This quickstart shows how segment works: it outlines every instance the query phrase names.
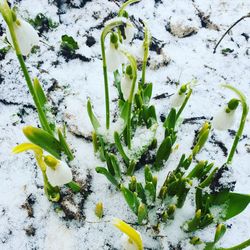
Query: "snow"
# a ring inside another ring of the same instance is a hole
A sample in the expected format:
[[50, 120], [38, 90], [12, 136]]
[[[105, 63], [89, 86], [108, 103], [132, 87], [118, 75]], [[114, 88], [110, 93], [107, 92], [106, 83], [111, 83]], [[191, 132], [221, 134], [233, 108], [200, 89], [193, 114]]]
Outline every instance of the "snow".
[[[86, 109], [87, 98], [90, 98], [99, 121], [104, 124], [105, 116], [104, 93], [100, 41], [101, 29], [97, 28], [110, 13], [118, 11], [118, 7], [115, 1], [99, 0], [89, 1], [80, 9], [63, 6], [59, 12], [55, 1], [35, 0], [22, 0], [18, 5], [18, 12], [24, 18], [34, 18], [40, 11], [57, 23], [61, 22], [58, 27], [41, 36], [40, 48], [36, 54], [32, 54], [25, 60], [33, 78], [37, 76], [48, 95], [57, 122], [61, 127], [66, 124], [68, 135], [67, 139], [74, 152], [75, 160], [70, 164], [75, 180], [85, 183], [89, 189], [85, 198], [77, 195], [72, 199], [64, 189], [65, 195], [69, 198], [64, 205], [76, 218], [71, 220], [65, 216], [65, 211], [59, 211], [56, 206], [48, 202], [43, 190], [42, 176], [32, 153], [14, 155], [10, 152], [14, 146], [27, 140], [22, 133], [22, 128], [27, 125], [38, 126], [38, 117], [14, 53], [10, 51], [0, 63], [0, 196], [0, 249], [121, 249], [121, 233], [111, 224], [114, 216], [132, 224], [136, 224], [136, 217], [130, 210], [121, 194], [102, 176], [95, 172], [95, 166], [105, 166], [94, 154], [90, 139], [92, 128]], [[231, 23], [250, 11], [250, 2], [242, 0], [234, 1], [210, 0], [212, 1], [190, 0], [181, 1], [175, 0], [144, 0], [127, 8], [136, 18], [146, 19], [153, 36], [164, 44], [160, 55], [150, 50], [150, 65], [146, 75], [147, 82], [153, 82], [153, 97], [163, 93], [174, 94], [182, 84], [197, 79], [197, 85], [181, 118], [184, 123], [179, 123], [177, 143], [180, 147], [173, 153], [163, 169], [158, 174], [158, 187], [162, 185], [168, 172], [174, 169], [182, 153], [190, 154], [195, 132], [208, 118], [209, 119], [234, 96], [231, 92], [220, 87], [221, 83], [230, 83], [244, 92], [250, 101], [249, 61], [250, 57], [249, 42], [241, 33], [249, 34], [249, 19], [242, 21], [224, 39], [214, 55], [212, 51], [217, 41]], [[175, 222], [161, 227], [158, 237], [150, 226], [134, 226], [142, 235], [144, 244], [147, 249], [169, 249], [169, 241], [176, 247], [180, 240], [183, 249], [199, 249], [191, 246], [186, 234], [179, 227], [194, 214], [194, 202], [190, 191], [185, 206], [181, 209], [177, 209]], [[249, 169], [250, 153], [250, 121], [248, 117], [232, 166], [234, 179], [237, 181], [235, 191], [250, 194], [250, 173]], [[204, 148], [197, 156], [197, 160], [207, 159], [220, 167], [225, 161], [224, 151], [215, 141], [223, 142], [228, 152], [233, 141], [232, 131], [220, 131], [212, 130], [210, 138]], [[243, 213], [225, 223], [230, 226], [219, 245], [229, 247], [248, 239], [250, 224], [250, 206]], [[70, 35], [78, 42], [79, 48], [78, 53], [90, 58], [90, 62], [84, 62], [78, 59], [66, 61], [59, 53], [61, 36], [65, 34]], [[152, 102], [156, 107], [157, 116], [166, 115], [170, 109], [169, 97], [159, 99], [153, 98]], [[193, 27], [197, 33], [183, 38], [174, 35], [173, 30], [167, 32], [168, 27], [179, 27]], [[109, 78], [112, 118], [117, 110], [116, 104], [117, 92], [112, 83], [113, 76], [110, 72]], [[207, 229], [199, 231], [195, 234], [205, 241], [210, 241], [214, 238], [215, 225], [211, 225]], [[97, 202], [104, 202], [104, 216], [101, 220], [96, 217], [94, 212]], [[202, 27], [199, 15], [200, 11], [209, 16], [212, 26]], [[86, 45], [88, 36], [93, 36], [97, 43], [90, 47]], [[138, 131], [139, 135], [133, 142], [137, 147], [143, 137], [143, 131]], [[160, 123], [156, 137], [162, 140], [164, 132]], [[113, 125], [109, 138], [113, 138], [113, 131], [119, 129], [119, 121]], [[227, 48], [235, 50], [227, 55], [222, 55], [221, 50]], [[143, 169], [135, 173], [139, 180], [143, 179]], [[240, 114], [236, 115], [237, 122], [231, 130], [236, 130], [239, 124]], [[137, 38], [133, 43], [140, 47], [141, 41]], [[193, 121], [187, 120], [194, 117], [202, 117]], [[81, 1], [71, 1], [75, 5], [79, 5]]]

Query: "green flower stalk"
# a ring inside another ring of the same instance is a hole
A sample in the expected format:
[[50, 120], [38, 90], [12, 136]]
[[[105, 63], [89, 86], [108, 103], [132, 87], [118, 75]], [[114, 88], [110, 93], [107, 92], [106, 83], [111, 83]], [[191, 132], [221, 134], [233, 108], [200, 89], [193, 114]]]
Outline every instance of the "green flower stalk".
[[127, 67], [128, 71], [130, 71], [131, 72], [126, 72], [126, 74], [129, 73], [132, 79], [130, 91], [128, 99], [125, 103], [123, 109], [122, 114], [123, 112], [122, 117], [124, 118], [126, 127], [127, 137], [126, 139], [128, 148], [131, 149], [131, 123], [132, 109], [132, 105], [134, 97], [135, 89], [136, 89], [137, 73], [137, 68], [136, 59], [132, 55], [125, 51], [122, 51], [129, 61], [130, 63], [129, 67]]
[[125, 22], [121, 17], [120, 19], [116, 19], [108, 24], [103, 30], [101, 36], [101, 48], [103, 64], [104, 85], [105, 89], [105, 96], [106, 114], [106, 129], [109, 129], [110, 125], [110, 109], [109, 94], [108, 77], [107, 62], [105, 48], [105, 39], [108, 34], [115, 28], [125, 24]]
[[140, 0], [129, 0], [125, 2], [121, 7], [118, 13], [118, 17], [120, 17], [124, 16], [124, 14], [126, 11], [125, 10], [128, 5], [138, 2], [142, 1]]
[[227, 163], [230, 164], [231, 164], [237, 147], [239, 141], [242, 135], [244, 128], [249, 109], [247, 104], [246, 102], [246, 98], [243, 93], [234, 87], [230, 85], [222, 85], [222, 86], [231, 90], [237, 95], [241, 104], [242, 108], [242, 113], [239, 127], [235, 137], [234, 141], [227, 159]]
[[149, 48], [151, 40], [151, 35], [150, 33], [147, 25], [146, 22], [143, 22], [144, 26], [144, 33], [143, 50], [144, 53], [143, 54], [142, 71], [142, 77], [141, 82], [143, 86], [145, 84], [146, 72], [147, 62], [149, 54]]
[[[20, 28], [27, 32], [30, 32], [30, 35], [33, 36], [35, 31], [31, 29], [30, 25], [25, 22], [25, 21], [17, 19], [15, 12], [9, 8], [7, 1], [4, 0], [2, 4], [0, 6], [0, 11], [8, 27], [10, 37], [10, 41], [12, 44], [14, 48], [19, 62], [25, 78], [27, 84], [37, 109], [39, 116], [40, 121], [42, 126], [48, 133], [53, 134], [53, 132], [50, 127], [44, 111], [38, 98], [37, 94], [35, 90], [30, 76], [24, 60], [22, 51], [20, 47], [20, 42], [22, 42], [18, 40], [17, 33], [18, 28], [20, 33], [21, 32]], [[30, 39], [34, 39], [34, 37], [30, 37]]]

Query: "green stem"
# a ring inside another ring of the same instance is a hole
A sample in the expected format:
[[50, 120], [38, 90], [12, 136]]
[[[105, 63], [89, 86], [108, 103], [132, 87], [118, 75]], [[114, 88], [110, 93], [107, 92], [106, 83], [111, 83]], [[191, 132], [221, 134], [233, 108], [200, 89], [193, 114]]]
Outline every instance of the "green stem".
[[120, 9], [118, 13], [118, 17], [121, 17], [122, 16], [124, 12], [126, 7], [131, 4], [142, 1], [140, 0], [129, 0], [123, 4]]
[[14, 30], [13, 23], [10, 23], [8, 26], [12, 39], [15, 51], [22, 70], [27, 84], [37, 109], [39, 116], [40, 121], [43, 128], [45, 130], [52, 135], [53, 135], [53, 133], [50, 127], [44, 112], [41, 106], [37, 96], [34, 89], [32, 81], [29, 75], [29, 73], [25, 64], [25, 62], [20, 49], [16, 35]]
[[137, 75], [137, 68], [136, 59], [130, 54], [128, 52], [122, 51], [129, 61], [132, 68], [132, 74], [133, 78], [132, 80], [132, 84], [129, 97], [128, 100], [128, 108], [127, 125], [127, 144], [129, 149], [131, 149], [131, 122], [132, 110], [132, 106], [134, 94], [135, 89], [136, 85]]
[[244, 128], [248, 111], [249, 110], [246, 101], [246, 99], [243, 93], [234, 87], [230, 85], [222, 85], [222, 86], [231, 90], [238, 95], [240, 101], [242, 106], [242, 114], [240, 124], [237, 132], [232, 146], [228, 157], [227, 160], [227, 164], [231, 164], [237, 147], [239, 141], [242, 135]]
[[144, 21], [144, 40], [143, 44], [144, 52], [143, 58], [142, 71], [142, 77], [141, 81], [142, 87], [145, 83], [146, 73], [146, 69], [147, 63], [149, 52], [149, 46], [151, 38], [147, 24]]
[[186, 96], [184, 101], [182, 105], [178, 111], [176, 115], [176, 120], [178, 120], [178, 118], [179, 118], [187, 103], [192, 93], [192, 89], [190, 87], [189, 91]]
[[228, 248], [218, 248], [215, 250], [241, 250], [246, 248], [246, 247], [250, 246], [250, 239], [249, 239], [246, 241], [241, 243], [241, 244]]
[[105, 96], [106, 114], [106, 129], [109, 129], [110, 125], [110, 112], [109, 95], [108, 76], [107, 70], [107, 66], [105, 48], [105, 39], [108, 33], [114, 28], [124, 24], [123, 20], [116, 20], [116, 21], [109, 23], [103, 30], [101, 36], [101, 48], [103, 64], [104, 85], [105, 89]]

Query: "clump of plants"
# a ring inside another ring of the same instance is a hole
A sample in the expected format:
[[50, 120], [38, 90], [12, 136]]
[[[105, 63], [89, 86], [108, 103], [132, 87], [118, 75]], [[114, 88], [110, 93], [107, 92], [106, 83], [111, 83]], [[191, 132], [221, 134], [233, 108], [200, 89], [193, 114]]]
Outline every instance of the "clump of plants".
[[[237, 89], [229, 84], [221, 86], [234, 92], [236, 97], [230, 100], [227, 104], [214, 118], [212, 124], [207, 120], [197, 133], [194, 146], [189, 155], [182, 155], [174, 170], [169, 172], [166, 177], [164, 183], [158, 183], [157, 172], [167, 166], [167, 161], [175, 148], [175, 144], [178, 134], [178, 124], [181, 115], [192, 93], [193, 82], [182, 85], [175, 95], [170, 100], [172, 107], [166, 117], [163, 127], [165, 131], [164, 136], [161, 141], [156, 139], [157, 128], [162, 125], [158, 123], [155, 108], [150, 102], [153, 84], [146, 81], [146, 67], [149, 54], [150, 34], [146, 23], [142, 22], [144, 26], [144, 39], [141, 48], [137, 49], [141, 52], [142, 69], [139, 73], [136, 57], [130, 51], [129, 43], [133, 37], [132, 33], [133, 25], [125, 8], [136, 1], [127, 1], [121, 8], [117, 17], [107, 22], [102, 32], [101, 37], [106, 108], [106, 127], [104, 129], [94, 113], [89, 99], [88, 103], [88, 113], [94, 129], [93, 136], [94, 151], [101, 160], [106, 163], [106, 167], [97, 167], [96, 171], [106, 177], [124, 197], [130, 209], [136, 216], [140, 225], [151, 225], [155, 230], [156, 234], [161, 225], [168, 225], [173, 222], [177, 210], [182, 208], [191, 189], [195, 189], [195, 206], [194, 217], [187, 221], [182, 226], [183, 231], [187, 232], [191, 244], [196, 245], [203, 244], [205, 249], [217, 249], [216, 244], [224, 234], [227, 229], [223, 223], [242, 212], [250, 202], [250, 195], [241, 194], [233, 192], [235, 183], [231, 176], [232, 169], [231, 164], [240, 138], [241, 138], [248, 112], [245, 96]], [[212, 128], [220, 130], [229, 129], [234, 123], [236, 112], [240, 112], [238, 107], [242, 105], [242, 112], [241, 121], [228, 157], [220, 168], [208, 159], [197, 161], [196, 156], [204, 147]], [[114, 84], [117, 90], [118, 98], [118, 126], [110, 123], [110, 107], [109, 94], [108, 71], [114, 72]], [[198, 230], [203, 229], [213, 223], [217, 226], [214, 242], [204, 242], [200, 239], [192, 235]], [[136, 171], [140, 168], [144, 168], [144, 183], [137, 180]], [[249, 241], [246, 241], [239, 249], [249, 246]], [[135, 243], [136, 249], [142, 249]], [[142, 133], [142, 138], [137, 137]], [[112, 125], [118, 129], [113, 129]], [[216, 214], [212, 212], [216, 209]]]
[[[144, 39], [137, 49], [137, 57], [132, 53], [131, 44], [134, 38], [135, 28], [126, 9], [128, 5], [132, 4], [141, 0], [129, 0], [122, 5], [116, 18], [109, 20], [105, 25], [100, 38], [102, 58], [105, 95], [105, 124], [101, 123], [96, 116], [90, 99], [87, 103], [87, 111], [93, 127], [92, 139], [95, 154], [102, 160], [103, 165], [95, 168], [96, 172], [102, 174], [124, 197], [131, 211], [137, 218], [138, 225], [153, 227], [156, 236], [160, 229], [173, 223], [176, 218], [176, 212], [184, 206], [189, 195], [193, 195], [195, 206], [193, 216], [180, 226], [193, 246], [202, 245], [205, 250], [226, 249], [216, 247], [226, 231], [225, 222], [241, 213], [250, 204], [250, 195], [243, 194], [234, 192], [235, 181], [232, 177], [232, 162], [245, 125], [248, 109], [246, 99], [243, 93], [231, 85], [222, 85], [236, 95], [217, 113], [212, 122], [206, 121], [197, 132], [193, 148], [188, 155], [183, 154], [172, 171], [168, 172], [163, 183], [159, 183], [158, 179], [159, 171], [167, 167], [168, 160], [171, 155], [178, 147], [176, 143], [181, 116], [192, 94], [192, 90], [195, 85], [194, 81], [182, 84], [170, 100], [171, 107], [163, 124], [158, 122], [155, 106], [151, 104], [153, 84], [147, 81], [147, 68], [151, 35], [146, 22], [140, 21], [143, 26]], [[0, 11], [7, 25], [7, 38], [9, 43], [14, 49], [28, 87], [36, 107], [41, 128], [30, 126], [24, 127], [23, 132], [29, 142], [18, 145], [13, 149], [13, 153], [19, 153], [29, 150], [33, 151], [38, 165], [43, 176], [45, 193], [50, 201], [57, 203], [60, 199], [60, 187], [65, 185], [75, 192], [80, 192], [80, 185], [73, 181], [73, 175], [68, 163], [73, 160], [74, 156], [66, 141], [66, 133], [64, 128], [58, 128], [51, 113], [51, 108], [42, 87], [37, 78], [32, 79], [25, 64], [24, 56], [28, 56], [33, 46], [38, 45], [39, 36], [31, 25], [19, 17], [9, 6], [6, 0], [0, 2]], [[230, 128], [235, 122], [235, 114], [240, 112], [240, 106], [242, 111], [240, 123], [228, 156], [223, 165], [218, 167], [209, 159], [197, 161], [196, 157], [206, 145], [211, 129], [225, 130]], [[124, 222], [118, 219], [113, 224], [125, 234], [122, 240], [124, 249], [143, 249], [143, 243], [140, 233]], [[77, 43], [72, 37], [64, 35], [61, 40], [61, 54], [76, 58]], [[116, 121], [112, 122], [109, 93], [109, 72], [113, 73], [113, 81], [117, 91], [117, 108]], [[212, 224], [216, 228], [213, 242], [205, 242], [196, 235], [197, 230], [201, 230]], [[40, 14], [33, 22], [33, 26], [40, 27], [46, 22], [52, 27], [51, 21]], [[103, 202], [96, 204], [95, 213], [100, 220], [103, 216]], [[228, 249], [242, 249], [250, 246], [250, 240], [248, 240]], [[136, 173], [142, 169], [144, 173], [144, 181], [140, 181]], [[164, 134], [160, 140], [157, 136], [158, 130], [163, 130]], [[138, 61], [141, 65], [141, 70], [138, 69]]]

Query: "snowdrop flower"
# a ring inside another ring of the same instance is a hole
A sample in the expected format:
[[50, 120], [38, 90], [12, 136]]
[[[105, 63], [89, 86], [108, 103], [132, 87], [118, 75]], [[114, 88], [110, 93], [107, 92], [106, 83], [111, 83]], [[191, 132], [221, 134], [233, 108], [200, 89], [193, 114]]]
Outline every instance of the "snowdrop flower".
[[114, 225], [115, 226], [124, 233], [121, 239], [122, 246], [124, 250], [143, 250], [143, 244], [142, 240], [141, 235], [139, 232], [123, 221], [119, 219], [114, 219], [113, 223]]
[[[38, 34], [34, 28], [27, 22], [26, 21], [19, 18], [13, 24], [14, 31], [16, 35], [17, 39], [21, 52], [22, 55], [27, 56], [31, 51], [32, 47], [39, 44], [39, 38]], [[6, 32], [6, 33], [8, 41], [11, 43], [12, 47], [14, 47], [13, 41], [10, 32], [8, 28]]]
[[124, 30], [125, 36], [124, 40], [123, 40], [125, 44], [129, 44], [132, 40], [134, 36], [135, 32], [135, 28], [131, 22], [127, 22], [125, 27]]
[[226, 130], [232, 127], [235, 121], [235, 112], [238, 106], [239, 102], [240, 101], [236, 99], [232, 99], [228, 104], [227, 107], [225, 107], [219, 111], [218, 112], [214, 117], [213, 122], [213, 127], [218, 130]]
[[110, 36], [110, 43], [109, 47], [106, 52], [107, 63], [107, 67], [108, 71], [112, 72], [119, 68], [120, 65], [125, 62], [125, 58], [121, 51], [119, 49], [118, 37], [117, 34], [113, 33]]
[[178, 107], [182, 105], [184, 101], [186, 96], [185, 94], [187, 90], [187, 84], [183, 85], [182, 85], [178, 92], [173, 95], [170, 99], [170, 103], [172, 107]]
[[132, 68], [129, 64], [129, 66], [127, 66], [126, 71], [123, 75], [121, 81], [121, 89], [123, 96], [124, 99], [127, 100], [128, 100], [130, 95], [132, 84], [132, 78], [133, 80], [132, 72]]
[[72, 172], [67, 163], [58, 160], [51, 156], [46, 156], [44, 159], [44, 160], [48, 167], [46, 169], [46, 174], [51, 185], [55, 187], [56, 186], [63, 186], [63, 185], [71, 182], [73, 177], [72, 176]]

